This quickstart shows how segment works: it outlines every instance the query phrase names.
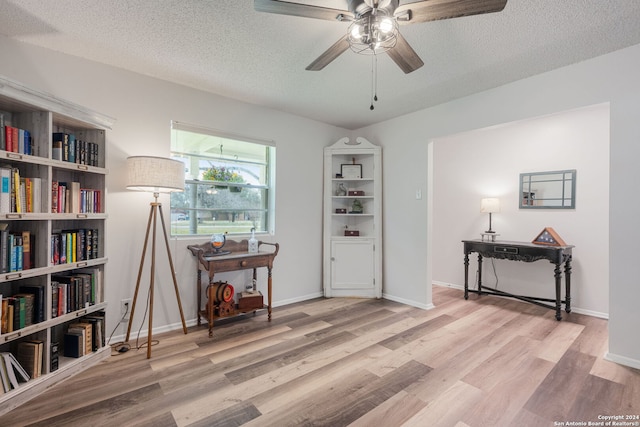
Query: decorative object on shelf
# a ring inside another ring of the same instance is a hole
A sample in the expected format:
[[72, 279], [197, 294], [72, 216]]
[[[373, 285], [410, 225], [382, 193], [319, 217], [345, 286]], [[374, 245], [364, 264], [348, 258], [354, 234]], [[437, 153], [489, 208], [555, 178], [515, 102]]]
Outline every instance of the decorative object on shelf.
[[251, 253], [257, 253], [259, 248], [258, 240], [256, 239], [255, 234], [255, 227], [251, 227], [251, 236], [248, 242], [248, 252]]
[[359, 236], [359, 230], [349, 229], [347, 228], [349, 227], [345, 227], [344, 234], [344, 236], [350, 237], [354, 237]]
[[162, 157], [144, 156], [134, 156], [127, 158], [128, 175], [127, 189], [141, 191], [152, 192], [155, 201], [150, 203], [150, 211], [140, 264], [125, 341], [129, 341], [131, 329], [134, 318], [135, 310], [150, 232], [152, 232], [151, 263], [150, 273], [148, 333], [147, 338], [147, 358], [151, 357], [153, 317], [155, 267], [157, 216], [159, 211], [168, 259], [184, 334], [188, 334], [184, 316], [167, 234], [162, 208], [162, 204], [158, 202], [159, 193], [165, 193], [177, 191], [184, 191], [184, 181], [185, 177], [184, 166], [182, 162]]
[[357, 214], [362, 214], [363, 212], [363, 207], [361, 202], [357, 199], [355, 199], [352, 204], [352, 207], [350, 212], [348, 213]]
[[336, 214], [345, 214], [347, 213], [347, 209], [345, 208], [336, 208], [335, 211]]
[[218, 281], [208, 285], [207, 290], [207, 297], [211, 299], [214, 304], [218, 304], [222, 302], [228, 302], [233, 300], [234, 293], [235, 291], [233, 285], [226, 282]]
[[343, 179], [362, 179], [362, 164], [355, 164], [355, 158], [352, 158], [352, 164], [341, 164], [341, 174]]
[[210, 240], [212, 248], [213, 248], [213, 252], [207, 252], [205, 256], [217, 256], [221, 255], [230, 254], [230, 251], [223, 251], [222, 248], [226, 242], [226, 238], [225, 234], [220, 233], [216, 233], [212, 235]]
[[481, 204], [480, 213], [489, 213], [489, 230], [485, 231], [485, 233], [496, 233], [492, 229], [492, 213], [500, 212], [500, 203], [498, 198], [485, 198], [481, 200]]
[[361, 190], [355, 190], [349, 189], [348, 192], [348, 196], [364, 196], [365, 194], [365, 192]]
[[260, 291], [254, 290], [249, 291], [245, 291], [240, 293], [238, 297], [238, 309], [242, 310], [253, 309], [261, 309], [264, 305], [263, 300], [263, 296]]
[[551, 246], [568, 246], [564, 241], [557, 233], [554, 229], [550, 227], [546, 227], [540, 232], [532, 242], [532, 243], [537, 244]]
[[347, 189], [344, 184], [345, 183], [339, 183], [338, 188], [336, 191], [336, 195], [339, 196], [346, 196], [347, 194]]

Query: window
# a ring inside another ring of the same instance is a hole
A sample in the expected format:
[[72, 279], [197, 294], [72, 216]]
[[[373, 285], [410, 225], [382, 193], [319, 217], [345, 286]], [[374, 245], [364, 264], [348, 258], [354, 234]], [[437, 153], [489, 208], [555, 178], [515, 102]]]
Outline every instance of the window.
[[248, 234], [253, 227], [257, 233], [274, 232], [275, 148], [273, 142], [226, 134], [213, 130], [177, 122], [172, 122], [171, 158], [185, 163], [185, 192], [171, 194], [171, 236], [192, 235], [203, 235], [210, 236], [215, 233]]

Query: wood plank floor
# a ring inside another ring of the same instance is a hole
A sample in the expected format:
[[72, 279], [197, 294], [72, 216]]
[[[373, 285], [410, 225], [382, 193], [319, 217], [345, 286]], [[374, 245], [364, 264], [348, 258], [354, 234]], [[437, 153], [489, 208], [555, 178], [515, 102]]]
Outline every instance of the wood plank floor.
[[618, 365], [602, 359], [607, 347], [607, 320], [571, 313], [558, 323], [554, 318], [554, 312], [537, 306], [498, 297], [473, 295], [465, 302], [461, 291], [435, 286], [433, 295], [436, 309], [426, 311], [384, 300], [340, 299], [318, 299], [275, 309], [271, 323], [261, 314], [214, 327], [214, 339], [208, 339], [206, 327], [192, 328], [186, 336], [181, 331], [160, 335], [151, 360], [147, 360], [145, 348], [115, 355], [96, 367], [62, 383], [37, 398], [1, 417], [0, 426], [348, 426], [558, 426], [573, 422], [598, 422], [603, 415], [640, 415], [640, 371]]

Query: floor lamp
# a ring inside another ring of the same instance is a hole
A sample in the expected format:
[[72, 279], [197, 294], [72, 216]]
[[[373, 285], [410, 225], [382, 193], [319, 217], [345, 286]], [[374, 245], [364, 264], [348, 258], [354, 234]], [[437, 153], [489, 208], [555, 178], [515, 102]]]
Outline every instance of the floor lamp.
[[132, 156], [127, 159], [127, 168], [128, 174], [127, 189], [141, 191], [152, 192], [156, 201], [150, 203], [150, 211], [143, 248], [125, 341], [129, 341], [145, 259], [150, 232], [152, 233], [150, 283], [149, 290], [149, 310], [147, 348], [147, 358], [151, 358], [154, 293], [155, 277], [157, 215], [159, 211], [168, 259], [184, 333], [188, 334], [181, 302], [162, 209], [162, 204], [158, 202], [159, 193], [165, 193], [177, 191], [184, 191], [184, 183], [185, 175], [184, 166], [182, 162], [166, 158], [147, 156]]

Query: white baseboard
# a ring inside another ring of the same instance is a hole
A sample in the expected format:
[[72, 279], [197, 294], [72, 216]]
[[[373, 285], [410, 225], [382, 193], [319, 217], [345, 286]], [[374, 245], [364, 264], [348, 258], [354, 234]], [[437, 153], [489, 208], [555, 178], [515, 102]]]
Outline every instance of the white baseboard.
[[385, 293], [383, 293], [382, 298], [385, 299], [396, 302], [422, 309], [426, 310], [430, 310], [436, 307], [431, 303], [432, 304], [426, 304], [418, 303], [414, 301], [396, 297]]
[[302, 302], [304, 301], [323, 297], [324, 295], [322, 291], [312, 294], [308, 294], [304, 296], [273, 302], [272, 306], [274, 307], [278, 307], [295, 303]]
[[[608, 320], [609, 318], [609, 314], [580, 308], [578, 307], [572, 307], [572, 312], [574, 313], [586, 315], [593, 317], [596, 317]], [[457, 289], [463, 291], [464, 289], [464, 285], [459, 285], [445, 282], [433, 281], [433, 284], [439, 286]]]
[[603, 359], [607, 360], [636, 369], [640, 369], [640, 360], [632, 359], [627, 357], [614, 354], [610, 352], [606, 352]]

